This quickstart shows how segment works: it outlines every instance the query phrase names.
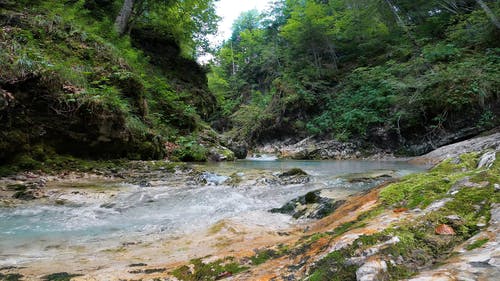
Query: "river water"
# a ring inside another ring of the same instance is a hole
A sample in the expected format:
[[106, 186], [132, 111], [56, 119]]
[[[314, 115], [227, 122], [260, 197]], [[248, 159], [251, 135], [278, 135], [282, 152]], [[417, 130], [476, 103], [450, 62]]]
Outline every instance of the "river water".
[[[154, 242], [205, 229], [222, 220], [228, 220], [251, 227], [267, 227], [274, 231], [287, 228], [295, 224], [300, 223], [286, 215], [268, 213], [269, 209], [279, 207], [290, 200], [316, 189], [328, 189], [335, 198], [342, 199], [349, 195], [374, 186], [378, 182], [354, 184], [342, 179], [342, 175], [382, 170], [393, 171], [397, 177], [423, 170], [425, 167], [412, 165], [402, 161], [294, 161], [290, 160], [260, 161], [274, 159], [270, 158], [261, 158], [257, 160], [248, 160], [224, 163], [199, 164], [198, 168], [207, 171], [204, 175], [208, 184], [184, 183], [185, 178], [170, 175], [148, 187], [124, 183], [100, 183], [102, 189], [110, 189], [111, 193], [101, 192], [89, 193], [70, 188], [71, 192], [57, 191], [51, 196], [66, 199], [65, 205], [56, 200], [34, 201], [18, 206], [0, 208], [0, 266], [22, 265], [35, 262], [73, 251], [100, 251], [114, 247], [118, 247], [129, 241]], [[259, 174], [276, 175], [291, 168], [301, 168], [313, 177], [309, 183], [288, 185], [272, 184], [265, 184], [259, 178]], [[233, 186], [225, 184], [224, 180], [236, 172], [242, 179], [241, 185]]]

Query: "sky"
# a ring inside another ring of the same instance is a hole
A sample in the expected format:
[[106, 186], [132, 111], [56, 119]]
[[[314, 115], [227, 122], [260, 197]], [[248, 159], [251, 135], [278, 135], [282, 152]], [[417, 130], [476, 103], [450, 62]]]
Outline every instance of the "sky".
[[[216, 2], [216, 12], [221, 18], [218, 24], [218, 34], [214, 36], [211, 35], [207, 36], [213, 47], [219, 46], [222, 42], [230, 37], [232, 32], [232, 24], [238, 17], [242, 12], [247, 11], [254, 9], [261, 11], [266, 10], [269, 6], [268, 2], [272, 1], [270, 0], [220, 0]], [[213, 57], [212, 55], [208, 53], [198, 57], [198, 62], [202, 64], [208, 63]]]
[[265, 10], [269, 7], [268, 0], [219, 0], [216, 4], [216, 10], [218, 15], [222, 18], [219, 24], [219, 34], [211, 40], [213, 44], [217, 44], [223, 40], [229, 38], [231, 35], [231, 28], [234, 21], [242, 12], [254, 9], [261, 11]]

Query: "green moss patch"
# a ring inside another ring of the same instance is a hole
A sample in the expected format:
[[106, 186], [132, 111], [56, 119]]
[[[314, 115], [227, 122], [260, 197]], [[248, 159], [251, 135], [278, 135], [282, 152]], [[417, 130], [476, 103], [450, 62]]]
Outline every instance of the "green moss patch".
[[172, 273], [172, 275], [181, 280], [190, 281], [207, 280], [217, 280], [217, 278], [223, 275], [233, 275], [239, 273], [248, 269], [248, 267], [242, 266], [238, 263], [237, 263], [233, 257], [227, 257], [227, 258], [208, 263], [204, 263], [201, 259], [194, 259], [190, 261], [191, 268], [187, 265], [182, 266], [176, 269]]
[[489, 242], [489, 239], [487, 238], [483, 238], [485, 239], [479, 239], [470, 244], [466, 246], [466, 250], [470, 251], [481, 247], [488, 242]]
[[42, 279], [42, 280], [47, 281], [69, 281], [74, 277], [83, 276], [80, 274], [72, 274], [65, 272], [58, 272], [60, 273], [55, 273], [43, 276]]

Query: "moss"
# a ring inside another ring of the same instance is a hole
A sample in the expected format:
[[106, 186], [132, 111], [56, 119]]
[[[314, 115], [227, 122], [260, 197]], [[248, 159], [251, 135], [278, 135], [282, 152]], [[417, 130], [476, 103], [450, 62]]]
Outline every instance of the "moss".
[[482, 238], [484, 239], [479, 239], [470, 244], [466, 246], [466, 250], [470, 251], [481, 247], [488, 242], [489, 242], [489, 239], [487, 238]]
[[147, 266], [147, 264], [143, 263], [132, 263], [134, 264], [130, 264], [129, 267], [140, 267]]
[[380, 192], [380, 198], [385, 205], [389, 205], [399, 207], [415, 208], [417, 207], [424, 208], [433, 202], [444, 197], [452, 185], [458, 180], [472, 174], [471, 170], [476, 169], [479, 153], [469, 153], [460, 156], [457, 164], [451, 159], [442, 162], [428, 172], [407, 176], [403, 178], [400, 182], [392, 184], [384, 189]]
[[357, 266], [351, 264], [347, 264], [344, 259], [350, 255], [344, 250], [338, 250], [330, 253], [324, 258], [317, 262], [311, 271], [312, 272], [310, 280], [323, 281], [337, 281], [352, 280], [356, 280], [356, 274]]
[[232, 257], [227, 257], [227, 258], [218, 260], [210, 263], [205, 263], [200, 259], [196, 259], [189, 261], [192, 266], [192, 270], [187, 264], [176, 269], [172, 273], [172, 275], [181, 280], [189, 281], [206, 280], [216, 280], [218, 276], [226, 272], [227, 272], [233, 275], [239, 273], [248, 269], [248, 267], [241, 266], [240, 264], [236, 263]]
[[19, 191], [26, 191], [28, 187], [26, 185], [22, 184], [14, 184], [12, 185], [8, 185], [7, 188], [8, 190]]
[[147, 269], [141, 269], [129, 271], [129, 273], [136, 274], [148, 274], [161, 273], [166, 271], [166, 269], [164, 268], [151, 268]]
[[335, 237], [337, 237], [345, 233], [351, 229], [357, 222], [358, 221], [351, 221], [342, 224], [334, 229], [333, 231], [327, 233]]
[[312, 191], [310, 192], [308, 192], [305, 196], [305, 200], [306, 204], [312, 204], [318, 202], [318, 201], [320, 198], [321, 197], [317, 195], [316, 192]]
[[269, 260], [269, 259], [277, 257], [276, 252], [272, 250], [268, 249], [264, 249], [266, 250], [257, 251], [256, 255], [250, 258], [250, 261], [251, 259], [253, 265], [259, 265]]
[[42, 280], [47, 281], [69, 281], [74, 277], [83, 276], [80, 274], [70, 274], [66, 272], [58, 272], [60, 273], [55, 273], [43, 276], [42, 279]]
[[192, 142], [187, 144], [186, 144], [177, 149], [173, 152], [172, 158], [174, 161], [197, 162], [203, 162], [207, 161], [208, 157], [208, 149], [201, 145], [197, 143]]
[[326, 233], [316, 233], [314, 234], [309, 237], [308, 238], [307, 242], [309, 243], [313, 243], [324, 237], [328, 237], [329, 235]]
[[23, 280], [23, 275], [17, 273], [13, 273], [5, 274], [0, 273], [0, 280], [5, 281], [18, 281]]

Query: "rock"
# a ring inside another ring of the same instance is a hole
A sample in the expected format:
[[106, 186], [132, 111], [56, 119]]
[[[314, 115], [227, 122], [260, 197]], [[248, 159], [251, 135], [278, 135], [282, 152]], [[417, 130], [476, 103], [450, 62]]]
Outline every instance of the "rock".
[[309, 175], [306, 172], [298, 168], [293, 168], [279, 175], [280, 178], [285, 177], [293, 176], [304, 175]]
[[448, 215], [450, 216], [446, 216], [445, 218], [448, 224], [455, 228], [462, 226], [464, 223], [464, 221], [460, 216], [456, 215]]
[[496, 159], [496, 152], [494, 151], [489, 151], [491, 152], [487, 152], [482, 155], [478, 163], [478, 164], [477, 168], [483, 168], [483, 167], [487, 168], [491, 168]]
[[308, 174], [302, 170], [297, 168], [294, 168], [278, 175], [279, 181], [279, 183], [283, 185], [298, 184], [304, 184], [309, 182], [310, 178]]
[[230, 177], [220, 175], [213, 173], [208, 172], [204, 172], [200, 174], [196, 181], [199, 183], [205, 184], [208, 185], [220, 185], [227, 181], [229, 178]]
[[447, 203], [453, 200], [451, 199], [453, 198], [445, 198], [434, 202], [428, 206], [425, 210], [427, 212], [436, 211], [442, 208]]
[[378, 259], [373, 259], [364, 263], [361, 267], [356, 270], [356, 280], [359, 281], [370, 281], [385, 280], [384, 276], [387, 271], [387, 265], [385, 261]]
[[457, 157], [465, 153], [473, 152], [478, 151], [482, 151], [487, 149], [491, 149], [498, 150], [500, 147], [500, 133], [496, 133], [491, 135], [483, 137], [475, 138], [464, 141], [441, 147], [429, 153], [422, 156], [416, 158], [412, 160], [412, 162], [421, 163], [432, 163], [436, 164], [446, 159], [451, 158]]
[[208, 158], [212, 161], [218, 162], [223, 161], [234, 161], [235, 159], [235, 155], [232, 151], [225, 147], [218, 145], [220, 146], [214, 146], [209, 149]]
[[230, 272], [227, 271], [223, 272], [218, 275], [217, 276], [215, 279], [216, 280], [218, 280], [230, 277], [233, 275], [231, 272]]
[[500, 190], [500, 184], [494, 184], [494, 186], [495, 192], [499, 192]]
[[145, 180], [142, 180], [137, 184], [141, 187], [151, 187], [152, 185], [149, 181]]
[[435, 228], [435, 233], [439, 235], [455, 235], [455, 232], [453, 228], [445, 224], [441, 224]]
[[244, 159], [247, 157], [248, 153], [248, 145], [245, 143], [241, 142], [237, 143], [238, 142], [233, 142], [229, 144], [228, 148], [233, 152], [235, 157], [238, 159]]
[[287, 214], [297, 219], [302, 218], [316, 219], [320, 219], [327, 216], [339, 207], [346, 201], [340, 200], [336, 201], [333, 199], [321, 196], [321, 190], [320, 190], [310, 192], [303, 196], [294, 199], [279, 208], [274, 208], [269, 211], [273, 213], [278, 213]]
[[298, 142], [290, 139], [283, 141], [265, 145], [263, 147], [259, 147], [258, 150], [265, 153], [279, 153], [280, 157], [300, 160], [313, 159], [350, 159], [359, 158], [360, 154], [358, 150], [358, 145], [351, 143], [345, 143], [333, 140], [322, 141], [314, 139], [311, 136]]
[[400, 213], [408, 211], [408, 208], [397, 208], [392, 211], [395, 213]]
[[[355, 252], [357, 256], [350, 258], [345, 262], [350, 265], [355, 265], [359, 266], [363, 264], [366, 260], [373, 256], [377, 254], [382, 250], [386, 248], [391, 245], [399, 243], [401, 241], [399, 237], [395, 236], [393, 236], [388, 239], [388, 240], [361, 251], [359, 250]], [[361, 242], [357, 242], [358, 247], [359, 246], [363, 246]]]
[[390, 170], [379, 170], [375, 171], [372, 171], [364, 173], [358, 173], [350, 174], [344, 177], [347, 181], [351, 183], [364, 182], [369, 182], [374, 180], [383, 179], [389, 179], [395, 176], [395, 172]]
[[483, 181], [479, 183], [475, 183], [470, 181], [470, 177], [466, 177], [460, 180], [459, 180], [454, 184], [452, 186], [448, 192], [448, 194], [454, 195], [458, 193], [462, 188], [482, 188], [487, 187], [490, 183], [487, 181]]

